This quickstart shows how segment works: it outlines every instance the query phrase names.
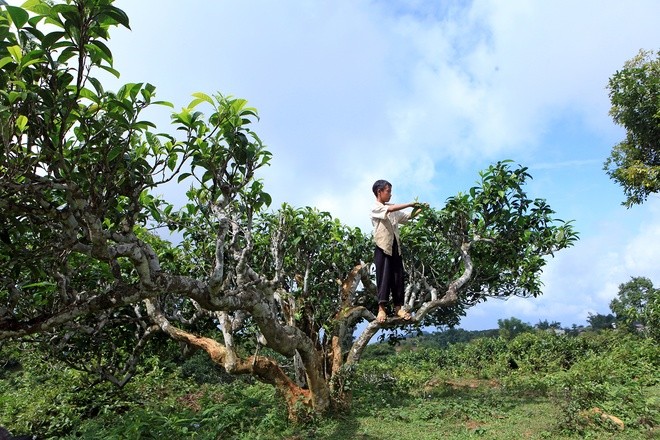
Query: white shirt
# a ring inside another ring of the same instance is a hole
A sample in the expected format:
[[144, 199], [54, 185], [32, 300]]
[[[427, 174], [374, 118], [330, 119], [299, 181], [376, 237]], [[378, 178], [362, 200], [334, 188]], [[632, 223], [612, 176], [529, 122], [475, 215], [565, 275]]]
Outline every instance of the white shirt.
[[401, 210], [387, 213], [388, 206], [377, 201], [371, 211], [371, 219], [374, 229], [373, 234], [373, 238], [376, 245], [383, 250], [386, 254], [391, 256], [393, 252], [393, 245], [395, 236], [399, 247], [399, 255], [401, 254], [400, 245], [401, 241], [399, 235], [398, 225], [406, 223], [410, 218], [410, 214]]

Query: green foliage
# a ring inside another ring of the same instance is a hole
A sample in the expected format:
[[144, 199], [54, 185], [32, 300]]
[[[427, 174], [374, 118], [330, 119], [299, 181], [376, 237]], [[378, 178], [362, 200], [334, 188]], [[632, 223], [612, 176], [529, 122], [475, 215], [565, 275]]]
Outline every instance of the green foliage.
[[370, 344], [365, 350], [362, 357], [363, 361], [371, 359], [385, 358], [395, 353], [395, 346], [391, 344], [380, 343], [376, 344]]
[[460, 369], [464, 369], [465, 373], [479, 378], [486, 379], [497, 377], [507, 369], [506, 346], [506, 341], [501, 338], [478, 338], [465, 345], [459, 344], [449, 347], [445, 368], [447, 368], [455, 374], [459, 374]]
[[470, 331], [459, 328], [448, 328], [431, 334], [420, 336], [414, 338], [415, 343], [420, 346], [428, 346], [438, 348], [445, 348], [451, 345], [459, 343], [467, 343], [475, 339], [482, 338], [491, 338], [496, 337], [500, 333], [495, 329], [488, 330]]
[[[524, 166], [515, 167], [508, 161], [500, 161], [480, 173], [481, 181], [466, 193], [449, 198], [443, 210], [424, 209], [413, 224], [402, 231], [402, 241], [407, 245], [409, 258], [407, 269], [410, 273], [410, 283], [433, 286], [444, 292], [463, 275], [468, 266], [478, 268], [461, 288], [457, 303], [449, 307], [441, 307], [424, 322], [428, 325], [455, 326], [468, 308], [491, 297], [505, 297], [510, 296], [535, 297], [541, 294], [540, 274], [546, 262], [545, 257], [561, 249], [572, 246], [577, 239], [572, 223], [553, 217], [554, 212], [544, 199], [529, 199], [523, 186], [531, 177]], [[469, 254], [469, 262], [464, 253]]]
[[154, 100], [154, 87], [149, 84], [126, 84], [116, 92], [106, 91], [93, 75], [100, 69], [112, 72], [112, 55], [105, 43], [110, 28], [119, 25], [128, 27], [128, 17], [108, 0], [70, 1], [58, 4], [36, 0], [26, 2], [23, 9], [10, 7], [0, 13], [0, 133], [3, 143], [0, 159], [2, 182], [0, 186], [0, 229], [5, 236], [0, 246], [3, 279], [15, 287], [13, 291], [1, 290], [0, 296], [17, 321], [51, 314], [78, 296], [86, 296], [89, 290], [111, 289], [116, 273], [127, 268], [126, 264], [112, 262], [97, 253], [94, 259], [72, 250], [77, 243], [80, 248], [99, 246], [114, 234], [125, 235], [135, 224], [145, 224], [156, 201], [147, 192], [161, 182], [154, 178], [168, 169], [170, 158], [182, 149], [169, 136], [150, 133], [153, 124], [141, 119], [141, 112], [150, 105], [164, 104]]
[[525, 332], [531, 331], [533, 327], [530, 324], [522, 322], [520, 319], [513, 317], [506, 319], [498, 319], [499, 335], [503, 338], [508, 340], [512, 339], [518, 335]]
[[[621, 333], [605, 333], [591, 341], [600, 352], [583, 358], [570, 369], [547, 378], [553, 389], [552, 394], [562, 406], [566, 423], [570, 426], [580, 431], [585, 429], [585, 412], [597, 407], [623, 420], [626, 426], [641, 430], [657, 428], [660, 421], [660, 400], [656, 394], [654, 397], [652, 390], [657, 389], [660, 382], [657, 372], [660, 367], [660, 348], [649, 339], [640, 339], [632, 335], [622, 337]], [[617, 429], [612, 426], [605, 426], [610, 430]]]
[[616, 298], [611, 301], [610, 308], [616, 316], [618, 321], [626, 327], [633, 330], [635, 325], [640, 325], [643, 333], [655, 338], [657, 342], [660, 341], [660, 289], [654, 288], [653, 284], [650, 279], [643, 277], [633, 277], [629, 282], [621, 284]]
[[191, 364], [185, 361], [180, 367], [163, 365], [154, 357], [148, 358], [140, 375], [121, 390], [104, 382], [92, 384], [83, 375], [58, 363], [46, 363], [26, 344], [18, 346], [2, 347], [2, 355], [13, 353], [13, 358], [21, 365], [3, 373], [0, 383], [0, 419], [13, 433], [30, 432], [44, 438], [130, 439], [135, 438], [155, 439], [170, 438], [269, 438], [269, 432], [286, 432], [288, 422], [282, 405], [272, 388], [240, 381], [230, 384], [221, 384], [216, 381], [204, 380], [205, 384], [199, 385], [199, 379], [211, 379], [200, 376], [199, 357], [193, 380], [184, 379], [191, 374]]
[[547, 320], [540, 321], [533, 327], [540, 330], [547, 330], [554, 329], [558, 330], [561, 329], [561, 323], [556, 321], [550, 322], [546, 319]]
[[[0, 12], [0, 133], [3, 143], [0, 159], [2, 182], [0, 186], [0, 230], [4, 234], [0, 246], [3, 279], [12, 280], [15, 291], [0, 290], [0, 296], [18, 321], [55, 314], [77, 297], [87, 298], [95, 293], [116, 289], [118, 284], [136, 281], [135, 260], [121, 259], [113, 245], [144, 244], [132, 234], [140, 233], [142, 227], [166, 226], [195, 238], [198, 247], [187, 250], [199, 257], [190, 267], [198, 268], [197, 274], [208, 274], [208, 264], [196, 265], [201, 261], [211, 261], [213, 238], [206, 231], [216, 228], [210, 206], [219, 205], [246, 217], [270, 204], [270, 198], [254, 175], [257, 169], [268, 164], [271, 156], [255, 133], [247, 127], [258, 115], [243, 99], [197, 93], [190, 105], [173, 114], [173, 124], [186, 135], [180, 142], [168, 134], [154, 132], [154, 125], [140, 116], [151, 105], [172, 105], [155, 99], [155, 86], [144, 83], [126, 83], [115, 92], [105, 90], [96, 75], [100, 69], [117, 74], [112, 68], [112, 55], [105, 43], [113, 26], [128, 26], [128, 17], [109, 0], [70, 0], [58, 4], [36, 0], [26, 2], [24, 8], [8, 7]], [[174, 180], [194, 179], [198, 185], [187, 194], [192, 201], [179, 211], [151, 192], [159, 185]], [[204, 105], [211, 109], [207, 119], [198, 108]]]
[[106, 418], [87, 421], [73, 433], [64, 438], [103, 439], [120, 439], [139, 438], [144, 439], [187, 438], [210, 439], [222, 438], [267, 439], [271, 433], [286, 432], [287, 427], [286, 414], [273, 409], [275, 398], [273, 391], [263, 386], [243, 385], [239, 388], [231, 384], [217, 389], [204, 388], [179, 396], [174, 400], [168, 399], [171, 406], [161, 405], [155, 406], [156, 402], [150, 402], [152, 406], [144, 408], [136, 407], [122, 416], [120, 420], [113, 422]]
[[[276, 213], [263, 213], [257, 220], [255, 227], [254, 265], [271, 278], [276, 279], [283, 287], [290, 299], [294, 301], [297, 314], [294, 318], [300, 322], [302, 327], [310, 328], [316, 335], [322, 327], [331, 332], [332, 322], [339, 312], [344, 301], [340, 289], [347, 272], [367, 255], [372, 253], [372, 245], [368, 237], [360, 229], [346, 226], [329, 214], [310, 207], [296, 209], [284, 203]], [[277, 246], [281, 260], [277, 260], [272, 250], [273, 245]]]
[[508, 344], [508, 350], [510, 358], [522, 372], [555, 372], [570, 369], [576, 362], [584, 357], [589, 356], [594, 349], [585, 338], [579, 338], [562, 335], [557, 335], [552, 332], [527, 332], [519, 335]]
[[[359, 371], [360, 390], [371, 399], [382, 399], [391, 406], [410, 395], [429, 396], [437, 395], [441, 402], [468, 389], [479, 389], [480, 398], [488, 400], [492, 406], [500, 390], [510, 396], [541, 399], [550, 398], [555, 406], [561, 410], [548, 428], [553, 432], [552, 438], [575, 434], [581, 438], [591, 435], [602, 436], [604, 432], [615, 433], [620, 428], [600, 417], [600, 411], [593, 417], [593, 407], [622, 419], [631, 437], [625, 435], [621, 438], [636, 438], [635, 432], [641, 434], [657, 430], [660, 425], [660, 378], [657, 374], [660, 363], [660, 348], [652, 340], [619, 331], [586, 334], [576, 337], [560, 335], [545, 331], [524, 332], [509, 341], [502, 338], [479, 338], [466, 343], [450, 345], [444, 349], [424, 348], [366, 360], [361, 365]], [[482, 413], [464, 408], [462, 414], [483, 419], [484, 406], [478, 406]], [[377, 395], [382, 388], [382, 396], [396, 395], [391, 401]]]
[[211, 361], [206, 353], [196, 352], [180, 364], [181, 377], [194, 380], [198, 384], [212, 384], [233, 382], [237, 377], [228, 374], [224, 369]]
[[587, 319], [587, 321], [593, 330], [601, 330], [610, 328], [614, 328], [616, 325], [616, 317], [611, 314], [606, 315], [598, 314], [592, 314], [590, 313]]
[[[101, 383], [90, 387], [84, 376], [59, 364], [43, 364], [39, 354], [26, 345], [11, 344], [0, 347], [0, 358], [15, 360], [11, 365], [0, 365], [0, 420], [12, 421], [7, 426], [14, 432], [37, 433], [42, 438], [237, 438], [317, 438], [342, 439], [399, 435], [402, 439], [463, 438], [544, 438], [571, 439], [594, 438], [635, 439], [652, 438], [660, 425], [660, 379], [658, 375], [660, 348], [652, 340], [616, 330], [570, 337], [543, 331], [526, 332], [509, 341], [496, 337], [474, 339], [467, 343], [451, 344], [443, 349], [411, 345], [395, 354], [365, 360], [358, 366], [353, 385], [354, 405], [351, 413], [291, 426], [275, 392], [266, 386], [238, 380], [231, 383], [189, 379], [211, 378], [201, 356], [195, 355], [179, 365], [162, 365], [156, 357], [148, 357], [142, 374], [120, 391]], [[593, 410], [597, 408], [624, 421], [623, 431]], [[520, 367], [512, 370], [508, 364], [514, 358]], [[203, 375], [190, 375], [191, 370]]]
[[10, 421], [8, 428], [13, 432], [32, 432], [46, 438], [60, 436], [75, 428], [84, 419], [95, 416], [101, 412], [121, 412], [127, 403], [107, 382], [93, 387], [85, 375], [56, 362], [44, 362], [39, 352], [34, 350], [33, 346], [26, 344], [16, 344], [15, 346], [3, 347], [0, 353], [7, 354], [13, 350], [20, 350], [20, 354], [15, 354], [13, 358], [19, 363], [19, 367], [12, 370], [0, 384], [0, 420]]
[[658, 51], [654, 59], [652, 51], [640, 51], [638, 55], [625, 63], [623, 68], [615, 73], [610, 79], [608, 86], [611, 103], [610, 114], [614, 121], [626, 130], [626, 139], [613, 147], [611, 154], [605, 163], [604, 168], [612, 179], [623, 187], [626, 200], [622, 203], [627, 207], [644, 202], [650, 194], [657, 193], [660, 189], [660, 54]]

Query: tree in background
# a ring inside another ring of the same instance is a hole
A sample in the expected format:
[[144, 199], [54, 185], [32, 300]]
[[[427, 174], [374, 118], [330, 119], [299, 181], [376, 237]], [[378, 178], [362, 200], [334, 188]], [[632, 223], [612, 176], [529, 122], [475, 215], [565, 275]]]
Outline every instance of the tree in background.
[[530, 324], [526, 323], [515, 317], [512, 317], [507, 319], [498, 319], [499, 336], [504, 339], [509, 340], [513, 339], [518, 335], [525, 332], [531, 331], [533, 328]]
[[609, 176], [623, 188], [626, 199], [623, 203], [627, 207], [644, 202], [650, 194], [657, 193], [660, 189], [660, 50], [654, 58], [651, 51], [641, 51], [638, 55], [625, 63], [623, 69], [617, 72], [610, 78], [608, 86], [611, 103], [610, 114], [615, 122], [626, 129], [626, 138], [612, 149], [610, 156], [604, 164], [604, 168]]
[[594, 330], [599, 330], [615, 328], [616, 322], [617, 320], [615, 316], [611, 314], [606, 315], [598, 314], [593, 314], [589, 313], [587, 320], [590, 326]]
[[[265, 212], [271, 201], [256, 173], [271, 161], [271, 154], [251, 127], [258, 113], [242, 99], [196, 92], [190, 104], [172, 115], [172, 125], [181, 138], [160, 131], [141, 115], [149, 106], [171, 104], [154, 100], [155, 88], [147, 83], [128, 84], [108, 92], [95, 75], [101, 69], [117, 75], [107, 43], [112, 26], [129, 26], [128, 17], [109, 0], [69, 0], [58, 3], [30, 0], [21, 8], [7, 5], [0, 14], [0, 337], [41, 339], [56, 357], [122, 387], [131, 378], [142, 355], [155, 337], [166, 337], [206, 352], [212, 361], [232, 374], [248, 374], [274, 386], [284, 398], [293, 418], [300, 408], [321, 412], [350, 402], [350, 392], [345, 385], [367, 344], [378, 331], [418, 325], [456, 325], [469, 307], [493, 297], [535, 297], [541, 294], [540, 274], [547, 257], [577, 240], [571, 223], [557, 220], [545, 200], [528, 198], [523, 187], [530, 177], [525, 168], [501, 161], [482, 172], [478, 184], [466, 193], [450, 198], [442, 209], [429, 209], [404, 231], [409, 278], [405, 304], [415, 315], [411, 321], [393, 318], [381, 324], [375, 320], [374, 284], [370, 270], [372, 247], [368, 236], [313, 208], [282, 207], [274, 212]], [[157, 193], [186, 193], [186, 203], [178, 208]], [[168, 229], [180, 238], [175, 245], [165, 239]], [[354, 341], [353, 334], [359, 321], [368, 323]]]
[[641, 325], [644, 332], [655, 338], [660, 340], [660, 289], [654, 288], [652, 281], [644, 277], [632, 277], [630, 281], [619, 285], [619, 291], [617, 297], [610, 302], [610, 308], [616, 316], [617, 321], [621, 323], [628, 328], [632, 329], [635, 324]]
[[543, 330], [549, 330], [551, 329], [556, 330], [560, 330], [561, 328], [561, 323], [557, 321], [550, 322], [546, 319], [547, 320], [540, 321], [534, 326], [536, 329]]

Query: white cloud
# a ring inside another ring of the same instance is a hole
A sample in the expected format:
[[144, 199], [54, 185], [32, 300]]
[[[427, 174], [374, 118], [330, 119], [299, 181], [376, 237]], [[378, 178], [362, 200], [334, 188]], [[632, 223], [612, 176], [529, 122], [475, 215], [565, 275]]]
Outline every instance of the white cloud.
[[656, 282], [660, 282], [660, 269], [658, 263], [660, 260], [660, 231], [660, 199], [654, 197], [648, 203], [649, 212], [649, 218], [645, 219], [641, 225], [639, 234], [630, 241], [626, 246], [624, 259], [626, 271], [633, 276], [654, 276]]
[[[463, 168], [476, 178], [475, 167], [500, 158], [531, 154], [539, 149], [551, 122], [570, 109], [579, 118], [594, 119], [600, 132], [611, 130], [604, 87], [608, 76], [642, 46], [658, 40], [651, 1], [619, 6], [619, 2], [451, 2], [441, 5], [429, 1], [365, 3], [345, 1], [312, 3], [300, 1], [207, 4], [196, 0], [185, 4], [171, 0], [156, 2], [116, 2], [131, 14], [133, 31], [116, 38], [120, 50], [115, 52], [119, 69], [132, 81], [157, 78], [161, 97], [185, 103], [193, 90], [220, 91], [246, 97], [259, 109], [263, 119], [256, 128], [275, 154], [272, 168], [263, 174], [277, 202], [285, 200], [298, 204], [311, 203], [317, 190], [345, 192], [375, 168], [381, 176], [433, 191], [430, 181], [439, 178], [439, 162]], [[154, 24], [182, 32], [153, 32]], [[355, 211], [359, 207], [338, 204], [340, 210]]]
[[[622, 5], [618, 2], [481, 2], [474, 3], [450, 22], [412, 22], [405, 18], [405, 37], [420, 58], [410, 66], [410, 93], [404, 97], [403, 115], [416, 114], [417, 118], [401, 118], [409, 123], [404, 132], [409, 143], [419, 139], [432, 139], [442, 147], [435, 157], [443, 158], [443, 152], [458, 161], [486, 156], [493, 157], [538, 145], [539, 141], [551, 122], [563, 112], [574, 111], [595, 129], [610, 128], [612, 124], [607, 115], [608, 104], [605, 89], [608, 77], [643, 45], [654, 45], [657, 37], [656, 24], [648, 10], [657, 8], [648, 2]], [[622, 16], [635, 25], [624, 30]]]

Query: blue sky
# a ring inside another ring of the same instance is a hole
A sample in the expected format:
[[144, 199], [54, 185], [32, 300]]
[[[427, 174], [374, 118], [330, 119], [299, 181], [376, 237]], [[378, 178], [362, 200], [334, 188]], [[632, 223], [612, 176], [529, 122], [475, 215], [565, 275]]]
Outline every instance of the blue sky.
[[[441, 208], [448, 197], [472, 187], [480, 171], [497, 160], [511, 159], [528, 167], [534, 179], [527, 189], [532, 196], [546, 198], [561, 219], [574, 219], [582, 238], [573, 248], [558, 253], [544, 271], [544, 295], [537, 299], [487, 302], [470, 310], [460, 326], [467, 329], [497, 328], [497, 320], [513, 316], [533, 324], [545, 319], [567, 326], [585, 324], [588, 313], [609, 313], [609, 301], [617, 294], [618, 286], [634, 276], [646, 276], [660, 286], [660, 198], [656, 194], [645, 205], [625, 210], [622, 191], [605, 174], [601, 167], [612, 146], [624, 137], [623, 130], [611, 122], [606, 86], [609, 77], [641, 49], [660, 49], [660, 2], [639, 0], [531, 1], [329, 0], [229, 1], [117, 0], [115, 4], [129, 14], [132, 31], [114, 30], [110, 44], [122, 82], [150, 82], [156, 86], [158, 98], [173, 102], [177, 108], [188, 103], [193, 92], [220, 93], [246, 98], [262, 117], [255, 129], [274, 154], [272, 166], [261, 174], [277, 208], [283, 202], [327, 210], [346, 223], [370, 231], [368, 211], [373, 199], [370, 189], [374, 179], [385, 178], [393, 182], [393, 202], [405, 202], [416, 198]], [[166, 110], [150, 118], [165, 126], [169, 120]]]

